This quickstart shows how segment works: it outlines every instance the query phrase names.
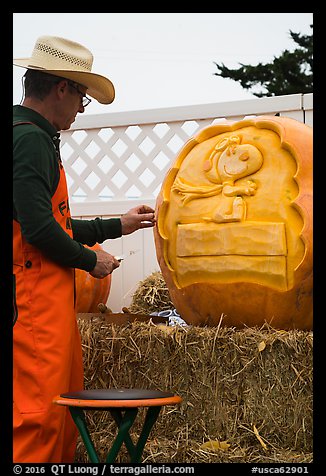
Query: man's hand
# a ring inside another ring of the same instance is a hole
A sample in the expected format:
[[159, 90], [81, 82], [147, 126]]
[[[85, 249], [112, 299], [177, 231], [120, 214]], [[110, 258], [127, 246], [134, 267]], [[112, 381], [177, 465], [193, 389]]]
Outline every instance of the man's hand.
[[103, 250], [94, 250], [97, 255], [97, 262], [93, 270], [88, 273], [92, 276], [101, 279], [112, 273], [114, 269], [118, 268], [120, 266], [120, 262], [113, 256]]
[[144, 228], [153, 227], [156, 221], [155, 218], [155, 211], [150, 207], [146, 205], [140, 205], [130, 210], [125, 214], [121, 216], [122, 234], [125, 235], [130, 234], [139, 229]]

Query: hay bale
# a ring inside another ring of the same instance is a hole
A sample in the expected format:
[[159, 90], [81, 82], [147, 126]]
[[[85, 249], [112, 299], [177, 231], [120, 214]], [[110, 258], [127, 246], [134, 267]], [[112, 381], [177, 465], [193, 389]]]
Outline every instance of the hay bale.
[[138, 286], [132, 297], [131, 303], [128, 309], [133, 313], [143, 313], [148, 314], [174, 308], [175, 307], [172, 301], [166, 284], [161, 272], [158, 271], [151, 274], [143, 280], [139, 282]]
[[[121, 326], [108, 323], [103, 317], [79, 321], [83, 344], [86, 388], [98, 388], [117, 387], [171, 390], [183, 398], [181, 405], [164, 407], [152, 431], [144, 451], [144, 462], [172, 463], [207, 462], [310, 462], [312, 458], [312, 332], [300, 331], [278, 331], [268, 326], [238, 330], [221, 327], [171, 327], [135, 321]], [[116, 429], [109, 414], [98, 412], [88, 412], [89, 425], [97, 448], [104, 459], [113, 439]], [[230, 446], [227, 451], [215, 451], [199, 447], [208, 440], [227, 441]], [[136, 438], [141, 429], [145, 409], [141, 409], [130, 434]], [[87, 461], [83, 445], [79, 445], [78, 461]], [[118, 462], [128, 462], [127, 452], [121, 452]]]

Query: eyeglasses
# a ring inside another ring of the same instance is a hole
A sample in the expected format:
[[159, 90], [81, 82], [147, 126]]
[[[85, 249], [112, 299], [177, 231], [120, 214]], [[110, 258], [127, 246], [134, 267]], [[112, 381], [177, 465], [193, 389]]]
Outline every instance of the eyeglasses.
[[91, 103], [91, 99], [86, 96], [83, 92], [79, 90], [78, 85], [69, 81], [68, 84], [74, 89], [81, 95], [81, 101], [84, 108]]

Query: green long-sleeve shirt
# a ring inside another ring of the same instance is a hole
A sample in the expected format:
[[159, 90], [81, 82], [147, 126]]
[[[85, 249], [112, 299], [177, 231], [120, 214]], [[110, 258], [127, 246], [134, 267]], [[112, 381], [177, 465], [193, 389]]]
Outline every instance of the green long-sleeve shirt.
[[13, 123], [30, 121], [37, 126], [25, 124], [13, 127], [13, 218], [19, 222], [24, 236], [27, 242], [37, 247], [50, 258], [62, 265], [91, 271], [96, 263], [96, 252], [84, 247], [83, 244], [91, 246], [109, 239], [121, 237], [122, 233], [120, 218], [85, 220], [72, 219], [73, 239], [62, 229], [53, 216], [51, 199], [55, 192], [59, 179], [59, 173], [57, 157], [60, 135], [52, 125], [42, 116], [32, 109], [17, 105], [13, 109]]

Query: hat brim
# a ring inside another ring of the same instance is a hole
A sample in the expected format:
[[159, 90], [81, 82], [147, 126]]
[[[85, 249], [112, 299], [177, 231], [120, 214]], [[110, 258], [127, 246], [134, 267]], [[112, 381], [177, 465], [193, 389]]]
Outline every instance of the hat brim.
[[32, 65], [30, 58], [23, 58], [14, 60], [13, 64], [16, 66], [42, 71], [53, 75], [69, 79], [87, 87], [87, 94], [102, 104], [108, 104], [112, 103], [115, 97], [115, 89], [113, 83], [107, 78], [101, 75], [95, 73], [71, 70], [51, 70]]

